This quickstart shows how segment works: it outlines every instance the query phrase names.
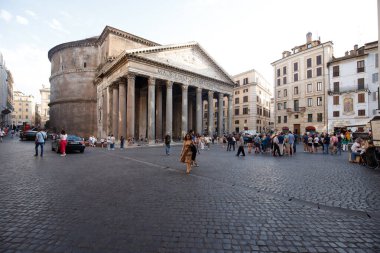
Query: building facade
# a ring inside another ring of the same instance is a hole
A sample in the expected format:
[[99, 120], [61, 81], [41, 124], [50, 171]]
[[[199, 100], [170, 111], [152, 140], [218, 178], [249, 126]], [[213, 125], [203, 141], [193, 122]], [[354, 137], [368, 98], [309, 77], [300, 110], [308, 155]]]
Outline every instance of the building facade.
[[331, 41], [323, 43], [318, 40], [312, 40], [312, 34], [308, 33], [306, 37], [306, 43], [299, 46], [293, 47], [292, 52], [286, 51], [283, 52], [282, 58], [272, 63], [274, 68], [275, 96], [275, 130], [280, 131], [287, 128], [297, 133], [302, 133], [311, 129], [319, 132], [323, 132], [327, 131], [327, 103], [328, 77], [328, 72], [327, 63], [332, 60], [333, 52], [333, 44]]
[[271, 113], [271, 99], [273, 95], [272, 85], [264, 79], [262, 75], [255, 70], [250, 70], [234, 76], [232, 77], [236, 85], [233, 91], [233, 128], [236, 133], [245, 130], [249, 130], [260, 133], [271, 131], [271, 119], [270, 121]]
[[[195, 129], [198, 134], [202, 132], [203, 100], [209, 100], [209, 122], [214, 122], [214, 98], [221, 102], [227, 95], [229, 103], [232, 99], [232, 91], [234, 83], [227, 73], [219, 66], [215, 62], [198, 43], [193, 42], [189, 43], [163, 46], [159, 44], [111, 27], [107, 26], [100, 36], [78, 41], [70, 42], [59, 45], [51, 49], [48, 54], [52, 69], [50, 80], [51, 86], [50, 117], [51, 127], [58, 129], [63, 128], [70, 132], [84, 136], [95, 135], [102, 139], [109, 134], [113, 134], [118, 138], [122, 136], [129, 138], [143, 138], [153, 142], [169, 133], [174, 137], [181, 138], [189, 129]], [[228, 104], [230, 112], [227, 116], [227, 121], [223, 121], [222, 117], [217, 118], [219, 129], [231, 129], [232, 115], [232, 102]], [[209, 124], [208, 133], [215, 133], [214, 124]], [[224, 110], [220, 102], [219, 111]], [[223, 126], [223, 122], [227, 122], [227, 127]]]
[[0, 127], [4, 126], [11, 125], [12, 122], [11, 117], [11, 113], [14, 109], [13, 106], [13, 78], [11, 72], [6, 68], [4, 59], [3, 58], [2, 54], [0, 54], [0, 114]]
[[356, 44], [352, 50], [346, 52], [344, 56], [332, 59], [328, 64], [329, 75], [328, 104], [328, 127], [329, 131], [333, 131], [343, 127], [349, 127], [355, 130], [363, 130], [369, 121], [373, 116], [377, 115], [378, 103], [378, 89], [379, 85], [378, 78], [378, 41], [365, 44], [365, 45], [359, 48]]
[[32, 95], [26, 95], [23, 93], [19, 91], [14, 91], [13, 98], [14, 96], [14, 110], [12, 113], [12, 124], [19, 125], [21, 125], [25, 123], [31, 125], [31, 126], [35, 126], [36, 122], [35, 121], [35, 116], [36, 112], [35, 110], [36, 106], [34, 98]]
[[45, 85], [42, 85], [42, 89], [40, 89], [41, 102], [39, 105], [40, 127], [45, 128], [46, 123], [49, 119], [50, 117], [49, 113], [50, 93], [50, 87], [46, 87]]

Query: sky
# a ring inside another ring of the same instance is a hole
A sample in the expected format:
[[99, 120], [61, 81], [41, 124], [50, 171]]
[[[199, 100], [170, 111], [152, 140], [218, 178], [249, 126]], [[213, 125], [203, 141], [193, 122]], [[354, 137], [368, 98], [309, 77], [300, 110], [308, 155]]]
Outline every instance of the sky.
[[305, 43], [307, 33], [311, 32], [314, 39], [320, 38], [322, 42], [332, 41], [334, 45], [334, 56], [338, 57], [343, 56], [345, 51], [353, 49], [354, 44], [361, 46], [365, 43], [377, 40], [377, 0], [358, 1], [348, 0], [320, 0], [316, 1], [294, 0], [164, 0], [160, 1], [148, 0], [103, 0], [0, 0], [0, 52], [3, 56], [8, 69], [12, 72], [15, 90], [19, 90], [28, 95], [33, 95], [40, 100], [39, 91], [43, 84], [49, 87], [50, 65], [47, 52], [56, 45], [100, 35], [106, 25], [114, 27], [163, 45], [195, 41], [199, 43], [216, 62], [220, 66], [231, 76], [253, 69], [261, 73], [273, 85], [273, 69], [271, 63], [281, 58], [284, 51]]

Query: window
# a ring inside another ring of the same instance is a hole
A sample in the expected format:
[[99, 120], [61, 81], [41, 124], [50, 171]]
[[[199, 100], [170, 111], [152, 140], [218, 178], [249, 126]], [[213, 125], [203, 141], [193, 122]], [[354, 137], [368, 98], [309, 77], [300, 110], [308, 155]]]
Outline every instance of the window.
[[248, 96], [244, 96], [243, 98], [243, 102], [248, 102]]
[[363, 90], [364, 88], [364, 78], [359, 78], [358, 81], [358, 90]]
[[28, 112], [28, 108], [26, 108], [26, 112]]
[[307, 93], [313, 92], [312, 91], [312, 84], [307, 84]]
[[310, 43], [306, 45], [308, 46], [307, 47], [308, 49], [312, 47], [312, 44]]
[[313, 59], [309, 58], [307, 60], [307, 68], [311, 68], [312, 66], [312, 60]]
[[247, 123], [247, 120], [245, 118], [244, 123]]
[[316, 58], [316, 63], [317, 65], [321, 65], [322, 63], [322, 56], [320, 55], [319, 54]]
[[239, 120], [235, 120], [235, 124], [239, 124]]
[[310, 69], [311, 70], [307, 70], [307, 78], [312, 78], [312, 70]]
[[287, 82], [287, 78], [285, 77], [283, 77], [283, 84], [286, 84]]
[[365, 111], [363, 108], [362, 110], [358, 110], [358, 116], [365, 116]]
[[339, 105], [339, 96], [333, 96], [333, 105]]
[[278, 91], [278, 98], [282, 97], [281, 96], [281, 91]]
[[28, 106], [28, 103], [26, 103], [25, 106]]
[[298, 119], [299, 115], [297, 114], [293, 116], [295, 117], [293, 118]]
[[281, 79], [277, 79], [277, 86], [280, 86], [281, 84]]
[[280, 74], [280, 69], [277, 69], [277, 77], [280, 77], [281, 73]]
[[308, 98], [307, 102], [308, 100], [308, 107], [311, 107], [312, 105], [312, 98]]
[[278, 118], [277, 123], [281, 123], [281, 116], [278, 116]]
[[294, 82], [297, 82], [298, 80], [298, 73], [295, 73], [294, 76]]
[[364, 93], [360, 93], [359, 95], [358, 93], [358, 103], [364, 103], [365, 101], [365, 94]]
[[85, 69], [87, 65], [85, 61], [84, 63], [84, 67]]
[[378, 73], [373, 73], [372, 76], [372, 83], [374, 83], [378, 82]]
[[236, 82], [237, 87], [238, 86], [240, 86], [240, 81], [238, 79]]
[[284, 123], [287, 123], [287, 116], [284, 116]]
[[28, 119], [28, 115], [26, 115], [25, 118]]
[[20, 113], [21, 112], [21, 108], [19, 108]]
[[317, 106], [321, 106], [322, 104], [322, 97], [317, 97]]
[[379, 62], [378, 58], [378, 54], [375, 54], [375, 67], [378, 68], [378, 60]]
[[235, 115], [239, 115], [239, 108], [235, 108]]
[[340, 88], [339, 90], [339, 82], [334, 82], [333, 86], [334, 84], [334, 90], [332, 91], [336, 92], [339, 92]]
[[357, 73], [363, 72], [365, 71], [365, 67], [364, 60], [360, 60], [362, 61], [357, 61]]
[[294, 100], [294, 111], [298, 112], [299, 110], [299, 100]]
[[317, 82], [317, 91], [322, 91], [322, 82]]
[[284, 89], [284, 97], [287, 97], [287, 89]]
[[312, 114], [308, 114], [308, 122], [312, 122], [313, 120]]
[[286, 67], [285, 65], [283, 68], [283, 75], [286, 75], [287, 74]]
[[282, 104], [280, 103], [277, 104], [277, 109], [280, 110], [282, 109]]
[[208, 114], [206, 111], [204, 114], [204, 118], [206, 118], [207, 120]]
[[322, 68], [320, 67], [318, 68], [317, 69], [317, 76], [322, 76]]
[[235, 98], [235, 104], [239, 104], [239, 98]]
[[246, 108], [243, 108], [243, 115], [247, 115], [248, 113], [248, 107], [244, 107]]
[[294, 88], [294, 95], [298, 95], [298, 86], [297, 86], [295, 87]]
[[320, 113], [317, 113], [317, 122], [322, 122], [323, 116], [322, 115], [324, 114]]
[[21, 115], [19, 115], [19, 119], [21, 119]]
[[340, 75], [339, 71], [340, 73], [339, 69], [339, 66], [333, 66], [333, 77], [337, 77]]
[[294, 72], [298, 71], [298, 62], [296, 62], [293, 64], [293, 68]]
[[333, 111], [333, 117], [339, 117], [339, 113], [341, 112], [337, 111]]
[[287, 102], [284, 102], [283, 108], [286, 109], [287, 109]]
[[248, 83], [248, 78], [244, 78], [243, 81], [243, 85], [249, 84]]

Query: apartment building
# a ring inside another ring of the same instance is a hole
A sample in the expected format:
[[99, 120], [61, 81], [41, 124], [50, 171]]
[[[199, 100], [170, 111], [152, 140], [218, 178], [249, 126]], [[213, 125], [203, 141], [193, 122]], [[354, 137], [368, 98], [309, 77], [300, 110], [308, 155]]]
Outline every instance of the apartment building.
[[379, 109], [378, 104], [378, 89], [379, 85], [378, 78], [378, 41], [367, 43], [361, 47], [355, 45], [353, 49], [345, 52], [345, 56], [334, 58], [328, 63], [329, 77], [328, 102], [328, 131], [338, 130], [340, 128], [348, 127], [355, 131], [362, 131], [373, 116], [377, 115], [375, 110]]
[[273, 86], [268, 82], [265, 79], [260, 73], [253, 69], [233, 76], [232, 78], [236, 84], [233, 91], [233, 113], [232, 128], [236, 133], [245, 130], [250, 130], [258, 132], [267, 132], [271, 130], [273, 125], [271, 121], [271, 99], [273, 95]]
[[327, 63], [332, 60], [333, 52], [333, 43], [330, 41], [323, 43], [319, 40], [312, 40], [312, 33], [306, 34], [306, 43], [295, 47], [291, 51], [283, 51], [282, 58], [272, 63], [274, 70], [275, 94], [274, 92], [275, 102], [275, 130], [280, 131], [284, 129], [288, 129], [297, 133], [302, 133], [306, 131], [314, 131], [323, 132], [327, 131], [327, 101], [328, 79], [328, 72]]
[[14, 91], [13, 98], [14, 96], [14, 110], [12, 113], [12, 123], [18, 125], [25, 123], [29, 124], [33, 126], [35, 125], [35, 101], [33, 96], [31, 95], [26, 95], [23, 93], [19, 91]]

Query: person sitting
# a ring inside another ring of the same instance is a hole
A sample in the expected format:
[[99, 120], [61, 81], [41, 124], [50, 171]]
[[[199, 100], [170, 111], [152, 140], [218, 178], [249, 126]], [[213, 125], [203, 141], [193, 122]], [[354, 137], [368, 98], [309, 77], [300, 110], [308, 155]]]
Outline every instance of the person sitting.
[[354, 163], [356, 161], [356, 157], [361, 155], [362, 150], [361, 147], [362, 140], [359, 138], [357, 138], [351, 148], [351, 160], [350, 162]]
[[361, 153], [362, 165], [366, 165], [370, 167], [376, 167], [378, 166], [377, 155], [378, 157], [378, 152], [375, 145], [374, 145], [373, 141], [368, 141], [367, 145], [366, 145], [365, 149], [363, 149]]

